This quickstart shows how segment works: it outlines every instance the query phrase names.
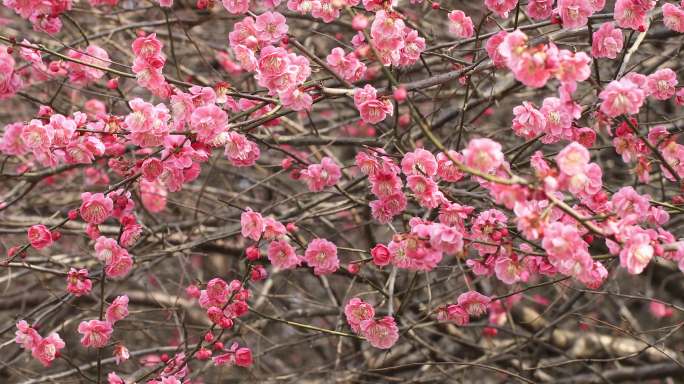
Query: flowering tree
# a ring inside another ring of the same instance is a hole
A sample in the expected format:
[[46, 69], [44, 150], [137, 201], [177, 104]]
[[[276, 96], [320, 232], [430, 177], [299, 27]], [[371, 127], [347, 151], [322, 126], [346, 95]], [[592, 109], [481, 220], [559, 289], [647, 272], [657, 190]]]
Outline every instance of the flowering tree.
[[684, 242], [679, 242], [684, 201], [684, 145], [679, 144], [684, 88], [679, 88], [684, 2], [641, 0], [488, 0], [444, 2], [368, 0], [155, 0], [3, 0], [0, 12], [0, 241], [4, 256], [0, 263], [0, 381], [10, 383], [220, 383], [241, 380], [260, 382], [611, 382], [682, 377], [684, 370]]

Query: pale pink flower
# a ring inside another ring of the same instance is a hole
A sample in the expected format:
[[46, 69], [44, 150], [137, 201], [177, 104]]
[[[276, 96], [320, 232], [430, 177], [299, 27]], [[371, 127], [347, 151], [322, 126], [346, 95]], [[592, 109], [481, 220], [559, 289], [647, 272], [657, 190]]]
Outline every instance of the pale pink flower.
[[429, 237], [431, 246], [435, 249], [450, 255], [458, 254], [463, 251], [464, 242], [463, 241], [463, 232], [458, 228], [437, 223], [434, 223], [429, 226]]
[[671, 68], [664, 68], [658, 70], [652, 74], [647, 76], [647, 89], [649, 94], [658, 100], [666, 100], [674, 96], [676, 90], [675, 86], [678, 84], [677, 75]]
[[399, 337], [398, 330], [394, 318], [390, 316], [386, 316], [378, 320], [370, 319], [361, 321], [360, 326], [361, 333], [368, 341], [372, 346], [381, 349], [389, 349], [395, 344]]
[[407, 152], [402, 159], [401, 166], [403, 173], [408, 176], [413, 175], [422, 175], [430, 177], [434, 176], [437, 171], [437, 162], [434, 155], [430, 152], [421, 148], [418, 148], [412, 152]]
[[546, 127], [546, 117], [532, 104], [526, 101], [522, 104], [513, 108], [513, 115], [512, 128], [515, 134], [529, 140], [544, 132]]
[[81, 196], [82, 203], [79, 209], [80, 216], [85, 221], [91, 224], [99, 224], [103, 222], [112, 215], [113, 209], [113, 201], [102, 193], [97, 193], [83, 192]]
[[[75, 84], [84, 85], [93, 82], [104, 76], [105, 71], [70, 61], [64, 63], [69, 73], [69, 81]], [[81, 62], [105, 68], [110, 67], [110, 60], [106, 51], [101, 47], [94, 45], [89, 45], [84, 52], [73, 50], [68, 51], [68, 56], [73, 59], [77, 60]]]
[[420, 205], [427, 208], [436, 208], [445, 200], [444, 196], [438, 187], [435, 181], [431, 178], [420, 175], [414, 175], [407, 176], [407, 184], [409, 188], [414, 194]]
[[450, 20], [449, 27], [449, 31], [454, 35], [461, 38], [471, 38], [474, 34], [474, 28], [473, 24], [472, 19], [468, 16], [461, 10], [452, 10], [448, 15], [448, 19]]
[[298, 88], [283, 90], [278, 92], [278, 96], [283, 106], [291, 109], [294, 111], [310, 111], [313, 103], [313, 99], [309, 93]]
[[20, 122], [18, 122], [5, 125], [3, 136], [0, 140], [0, 150], [4, 155], [19, 156], [25, 154], [28, 150], [27, 146], [23, 143], [22, 135], [24, 124]]
[[264, 222], [260, 213], [252, 211], [249, 207], [241, 214], [241, 233], [243, 237], [249, 238], [255, 241], [259, 240], [263, 232], [265, 227]]
[[117, 344], [114, 349], [114, 356], [116, 364], [118, 365], [126, 361], [130, 358], [130, 355], [128, 349], [122, 344]]
[[260, 150], [257, 144], [247, 139], [245, 136], [233, 131], [227, 133], [224, 153], [231, 162], [231, 164], [237, 167], [245, 167], [254, 165], [260, 156]]
[[324, 239], [314, 239], [308, 245], [304, 255], [304, 260], [308, 266], [314, 268], [314, 273], [317, 275], [322, 275], [334, 273], [339, 267], [339, 260], [337, 254], [337, 248], [334, 243], [331, 242]]
[[276, 220], [270, 217], [268, 217], [263, 219], [264, 223], [263, 239], [268, 241], [276, 239], [280, 239], [284, 237], [287, 233], [287, 229], [283, 224]]
[[15, 333], [15, 342], [21, 345], [22, 348], [29, 350], [34, 348], [42, 339], [42, 338], [35, 329], [30, 326], [25, 320], [21, 320], [16, 323], [17, 330]]
[[457, 300], [458, 305], [462, 307], [470, 316], [477, 317], [484, 315], [487, 311], [490, 304], [491, 300], [488, 296], [483, 295], [476, 291], [470, 291], [460, 294]]
[[227, 11], [232, 14], [242, 14], [246, 13], [249, 9], [250, 1], [248, 0], [222, 0], [222, 4]]
[[599, 27], [593, 34], [592, 39], [592, 46], [591, 55], [595, 58], [604, 58], [615, 59], [617, 55], [623, 48], [623, 36], [621, 28], [615, 28], [612, 22], [606, 22]]
[[125, 277], [129, 273], [133, 266], [133, 260], [126, 249], [121, 248], [119, 252], [114, 253], [111, 258], [109, 263], [106, 263], [104, 268], [105, 274], [108, 278], [116, 279]]
[[360, 324], [364, 321], [373, 319], [375, 315], [375, 311], [372, 305], [355, 296], [345, 306], [344, 311], [347, 322], [355, 333], [360, 333]]
[[619, 255], [620, 259], [620, 265], [628, 270], [629, 274], [640, 274], [650, 262], [655, 253], [654, 247], [651, 244], [652, 239], [648, 232], [639, 227], [631, 227], [631, 229], [626, 236]]
[[273, 12], [267, 11], [256, 17], [255, 26], [259, 40], [269, 43], [277, 42], [284, 36], [287, 34], [288, 28], [285, 17], [278, 12]]
[[399, 191], [389, 196], [384, 197], [378, 200], [371, 201], [369, 204], [371, 208], [371, 212], [374, 219], [383, 224], [389, 223], [392, 219], [406, 209], [407, 201], [406, 197], [403, 192]]
[[276, 267], [282, 269], [290, 269], [296, 267], [300, 262], [300, 257], [296, 255], [295, 250], [286, 240], [274, 240], [269, 244], [267, 253], [269, 261]]
[[663, 22], [665, 26], [669, 29], [680, 33], [684, 33], [684, 9], [673, 4], [669, 3], [665, 3], [662, 7], [663, 18]]
[[589, 78], [591, 74], [591, 70], [590, 66], [591, 62], [591, 58], [586, 53], [582, 52], [574, 53], [568, 50], [560, 50], [558, 54], [558, 66], [554, 73], [557, 79], [558, 79], [563, 83], [569, 83], [573, 84], [577, 82], [582, 82]]
[[506, 66], [506, 59], [499, 51], [499, 46], [501, 45], [508, 34], [509, 33], [505, 31], [501, 31], [488, 39], [485, 45], [485, 48], [490, 58], [495, 66], [499, 68], [502, 68]]
[[464, 160], [466, 165], [479, 171], [486, 173], [491, 173], [504, 163], [504, 156], [502, 152], [502, 148], [500, 144], [490, 139], [484, 138], [480, 138], [471, 140], [463, 151]]
[[57, 333], [53, 333], [46, 337], [41, 340], [33, 347], [32, 352], [32, 356], [40, 361], [45, 367], [49, 367], [58, 355], [59, 351], [65, 347], [65, 343], [63, 341]]
[[590, 270], [594, 267], [593, 260], [588, 252], [588, 246], [581, 237], [576, 226], [564, 224], [560, 222], [554, 222], [546, 227], [542, 241], [542, 246], [548, 254], [549, 262], [561, 273], [572, 276], [579, 276]]
[[50, 125], [45, 125], [39, 120], [33, 119], [23, 129], [21, 135], [21, 139], [24, 145], [35, 153], [38, 152], [44, 152], [48, 151], [54, 137], [54, 128]]
[[110, 372], [107, 377], [108, 383], [109, 384], [126, 384], [126, 382], [114, 372]]
[[558, 8], [562, 23], [564, 28], [578, 28], [587, 25], [588, 17], [592, 15], [594, 11], [590, 0], [558, 0]]
[[644, 30], [646, 27], [648, 13], [655, 5], [656, 1], [650, 0], [618, 0], [615, 2], [614, 17], [619, 27], [624, 28], [630, 28], [634, 30]]
[[127, 295], [117, 296], [111, 304], [107, 308], [105, 314], [105, 319], [113, 325], [118, 321], [123, 319], [129, 315], [128, 305], [129, 299]]
[[78, 325], [78, 332], [84, 336], [81, 339], [81, 344], [86, 347], [102, 348], [106, 345], [113, 331], [111, 324], [107, 321], [95, 320], [83, 321]]
[[561, 172], [567, 175], [572, 176], [584, 172], [586, 166], [590, 160], [590, 155], [588, 150], [583, 146], [578, 143], [573, 142], [561, 150], [556, 157], [556, 162]]
[[499, 17], [506, 18], [508, 17], [510, 11], [514, 9], [518, 3], [518, 0], [485, 0], [484, 3], [487, 8], [491, 11], [497, 14]]
[[459, 163], [463, 164], [463, 154], [453, 150], [448, 150], [449, 157], [443, 152], [439, 152], [436, 157], [437, 165], [437, 175], [443, 180], [449, 182], [456, 182], [460, 180], [464, 177], [464, 174], [457, 165], [452, 162], [452, 158]]
[[378, 99], [372, 99], [357, 105], [357, 108], [363, 121], [369, 124], [376, 124], [384, 120], [387, 115], [393, 115], [393, 106], [388, 100], [382, 101]]
[[610, 117], [616, 117], [623, 114], [637, 114], [642, 106], [646, 95], [643, 88], [628, 79], [624, 78], [623, 79], [610, 82], [600, 93], [599, 97], [602, 101], [600, 108], [603, 113]]
[[15, 71], [15, 61], [11, 54], [8, 51], [7, 47], [3, 45], [4, 46], [0, 46], [0, 75], [0, 96], [0, 100], [6, 99], [14, 96], [18, 90], [23, 86], [23, 82], [18, 72]]
[[92, 281], [88, 277], [89, 275], [88, 270], [84, 269], [77, 270], [71, 267], [67, 275], [67, 291], [72, 294], [78, 297], [87, 294], [91, 291], [92, 287]]
[[542, 20], [547, 19], [551, 16], [553, 12], [553, 8], [554, 0], [528, 0], [527, 8], [527, 12], [530, 17], [534, 20]]
[[190, 126], [193, 132], [197, 133], [197, 140], [206, 144], [211, 144], [219, 135], [227, 130], [227, 113], [217, 106], [212, 104], [196, 108], [191, 115], [190, 122]]
[[301, 172], [301, 176], [307, 184], [308, 188], [311, 192], [319, 192], [328, 187], [333, 186], [338, 182], [341, 177], [341, 170], [334, 160], [328, 157], [324, 157], [319, 164], [315, 164], [309, 165], [306, 169]]
[[503, 255], [497, 258], [494, 268], [497, 278], [506, 284], [511, 285], [521, 281], [526, 281], [530, 275], [525, 266], [514, 254], [510, 257], [507, 255]]

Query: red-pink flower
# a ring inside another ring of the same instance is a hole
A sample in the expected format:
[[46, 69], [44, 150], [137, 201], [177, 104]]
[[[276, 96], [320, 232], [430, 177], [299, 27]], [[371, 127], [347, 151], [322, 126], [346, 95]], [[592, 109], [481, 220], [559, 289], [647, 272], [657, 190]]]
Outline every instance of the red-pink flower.
[[437, 165], [437, 175], [443, 180], [449, 182], [456, 182], [460, 180], [464, 177], [464, 174], [459, 167], [450, 159], [453, 159], [462, 164], [463, 162], [463, 154], [453, 150], [448, 150], [448, 156], [443, 152], [439, 152], [436, 157]]
[[32, 247], [39, 250], [49, 246], [53, 243], [52, 235], [50, 231], [46, 226], [42, 224], [37, 224], [39, 225], [34, 225], [29, 228], [27, 234], [29, 242]]
[[80, 216], [85, 221], [91, 224], [99, 224], [103, 222], [112, 215], [113, 209], [113, 201], [102, 193], [97, 193], [83, 192], [81, 196], [82, 203], [79, 209]]
[[106, 345], [113, 331], [111, 324], [107, 321], [103, 321], [94, 319], [87, 321], [82, 321], [78, 327], [78, 332], [84, 336], [81, 339], [81, 344], [86, 347], [102, 348]]
[[372, 346], [381, 349], [389, 349], [395, 344], [399, 337], [398, 330], [394, 318], [390, 316], [386, 316], [378, 320], [372, 319], [360, 321], [360, 329], [361, 333], [368, 341]]
[[457, 299], [458, 305], [462, 307], [470, 316], [474, 317], [478, 317], [484, 315], [487, 311], [491, 300], [490, 298], [475, 291], [469, 291], [461, 294]]
[[334, 243], [324, 239], [313, 239], [308, 245], [304, 255], [304, 260], [308, 266], [314, 268], [314, 273], [317, 275], [322, 275], [334, 273], [339, 267], [339, 260], [337, 254], [337, 248]]
[[75, 270], [77, 269], [71, 267], [67, 275], [67, 291], [73, 294], [78, 297], [87, 294], [91, 291], [92, 287], [92, 281], [88, 278], [89, 274], [86, 269]]
[[208, 144], [212, 144], [221, 133], [226, 131], [227, 113], [217, 106], [212, 104], [204, 106], [200, 106], [193, 111], [190, 118], [190, 126], [193, 132], [197, 133], [197, 137], [198, 141]]
[[437, 314], [437, 319], [440, 321], [448, 321], [452, 322], [458, 326], [464, 326], [468, 324], [470, 320], [469, 314], [459, 305], [452, 304], [445, 306], [439, 308]]
[[391, 255], [389, 249], [383, 244], [376, 244], [370, 251], [372, 259], [374, 264], [378, 266], [385, 266], [390, 264], [391, 260]]
[[296, 267], [300, 262], [300, 257], [295, 253], [295, 249], [285, 240], [274, 240], [268, 245], [267, 255], [270, 262], [276, 267], [282, 269], [290, 269]]

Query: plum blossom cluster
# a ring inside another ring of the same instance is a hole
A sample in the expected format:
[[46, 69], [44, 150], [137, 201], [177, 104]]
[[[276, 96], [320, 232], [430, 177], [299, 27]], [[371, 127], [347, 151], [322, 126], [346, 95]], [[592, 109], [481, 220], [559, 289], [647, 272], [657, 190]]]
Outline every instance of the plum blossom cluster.
[[3, 5], [11, 9], [23, 18], [29, 21], [32, 25], [34, 30], [47, 33], [51, 35], [57, 34], [61, 30], [62, 26], [61, 14], [72, 9], [73, 4], [73, 0], [3, 0]]
[[206, 310], [206, 314], [213, 324], [223, 329], [233, 328], [234, 323], [234, 319], [245, 315], [248, 311], [248, 306], [247, 301], [250, 296], [250, 291], [238, 280], [233, 280], [229, 283], [220, 278], [212, 278], [206, 285], [206, 289], [200, 290], [194, 285], [189, 289], [188, 293], [193, 297], [197, 299], [201, 307]]
[[141, 36], [134, 40], [132, 44], [132, 49], [135, 57], [132, 69], [136, 75], [138, 84], [143, 87], [149, 90], [154, 94], [163, 98], [167, 98], [170, 94], [171, 90], [162, 72], [166, 59], [165, 55], [162, 53], [163, 43], [157, 38], [155, 33]]
[[474, 291], [469, 291], [459, 295], [455, 304], [446, 305], [437, 309], [437, 319], [440, 321], [445, 321], [452, 322], [460, 327], [468, 324], [472, 318], [477, 318], [487, 313], [492, 301], [491, 298]]
[[[313, 102], [312, 98], [303, 85], [312, 72], [307, 58], [290, 52], [286, 49], [288, 38], [287, 34], [288, 28], [285, 17], [278, 12], [267, 11], [254, 18], [250, 16], [235, 24], [233, 30], [229, 35], [229, 43], [238, 61], [243, 69], [250, 72], [254, 72], [259, 85], [268, 89], [270, 95], [277, 95], [283, 106], [288, 107], [296, 111], [310, 110]], [[281, 46], [275, 46], [279, 42]]]
[[396, 343], [399, 337], [398, 329], [395, 320], [392, 316], [387, 316], [376, 318], [375, 313], [375, 308], [370, 304], [357, 297], [350, 299], [345, 306], [344, 311], [346, 318], [348, 324], [354, 332], [365, 338], [373, 347], [381, 349], [389, 349]]

